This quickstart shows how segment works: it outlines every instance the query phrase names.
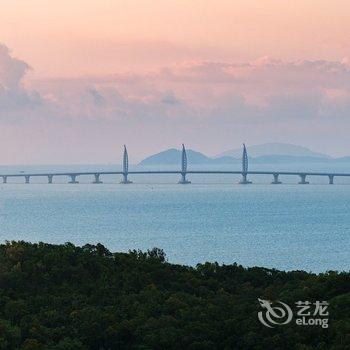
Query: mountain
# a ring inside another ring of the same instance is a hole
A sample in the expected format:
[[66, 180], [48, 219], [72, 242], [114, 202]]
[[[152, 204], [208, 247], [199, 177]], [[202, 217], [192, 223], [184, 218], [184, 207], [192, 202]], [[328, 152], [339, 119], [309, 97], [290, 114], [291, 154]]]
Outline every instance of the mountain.
[[[139, 165], [172, 165], [181, 163], [181, 157], [182, 151], [175, 149], [169, 149], [146, 158], [139, 163]], [[231, 157], [225, 157], [211, 158], [199, 152], [194, 151], [190, 149], [186, 151], [187, 155], [188, 163], [193, 164], [230, 164], [239, 162], [240, 161]]]
[[[277, 156], [307, 157], [313, 157], [317, 158], [330, 159], [331, 157], [325, 154], [314, 152], [309, 149], [308, 148], [296, 145], [284, 143], [266, 143], [266, 144], [247, 146], [248, 153], [250, 157]], [[228, 156], [236, 158], [240, 158], [242, 153], [242, 148], [239, 148], [226, 151], [217, 155], [216, 157], [221, 157]]]
[[336, 158], [336, 161], [339, 162], [350, 162], [350, 156], [346, 156], [344, 157]]
[[[289, 144], [277, 143], [268, 143], [270, 144], [265, 144], [247, 147], [248, 154], [249, 158], [252, 163], [267, 164], [300, 163], [339, 162], [350, 162], [350, 157], [332, 158], [325, 154], [314, 152], [304, 147]], [[213, 158], [208, 157], [202, 153], [189, 149], [187, 152], [188, 163], [192, 165], [195, 164], [220, 164], [239, 164], [241, 161], [242, 153], [242, 149], [238, 149], [224, 152]], [[173, 149], [169, 149], [150, 156], [141, 161], [138, 165], [179, 165], [181, 162], [181, 150]]]
[[299, 156], [279, 155], [269, 155], [265, 156], [253, 157], [254, 158], [249, 157], [249, 160], [253, 162], [255, 164], [263, 164], [261, 163], [270, 164], [275, 164], [298, 163], [308, 163], [331, 162], [336, 161], [336, 160], [332, 158], [309, 156]]

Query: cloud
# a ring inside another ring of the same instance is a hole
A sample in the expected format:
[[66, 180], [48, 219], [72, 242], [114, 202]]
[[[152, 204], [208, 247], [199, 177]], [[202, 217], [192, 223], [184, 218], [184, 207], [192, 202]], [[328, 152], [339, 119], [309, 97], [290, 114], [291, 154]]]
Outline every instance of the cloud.
[[[23, 77], [30, 68], [27, 63], [19, 59], [12, 57], [9, 50], [6, 46], [0, 44], [0, 112], [11, 112], [18, 109], [32, 108], [41, 104], [42, 100], [39, 94], [35, 91], [28, 91], [23, 88], [21, 84]], [[4, 116], [1, 113], [0, 116]]]
[[15, 58], [11, 56], [8, 48], [4, 45], [0, 44], [0, 84], [3, 88], [8, 90], [20, 88], [19, 87], [21, 80], [30, 67], [28, 64], [21, 60]]
[[[35, 99], [33, 94], [25, 93], [29, 101], [39, 101], [41, 96], [49, 96], [45, 99], [46, 109], [52, 105], [61, 110], [60, 116], [103, 121], [108, 120], [135, 122], [168, 122], [175, 119], [184, 120], [191, 126], [201, 122], [226, 123], [272, 123], [286, 121], [316, 120], [320, 118], [344, 119], [350, 89], [350, 68], [346, 60], [338, 61], [284, 61], [266, 56], [250, 62], [234, 63], [221, 62], [189, 61], [174, 64], [144, 73], [116, 73], [108, 76], [88, 77], [77, 79], [52, 80], [37, 82], [33, 85], [40, 93]], [[342, 97], [331, 96], [331, 91], [337, 91]]]
[[181, 100], [178, 99], [175, 95], [173, 91], [169, 91], [165, 93], [161, 100], [162, 103], [166, 105], [175, 106], [181, 104]]
[[[335, 147], [339, 143], [346, 144], [348, 138], [344, 131], [350, 127], [348, 112], [350, 108], [350, 66], [347, 59], [338, 62], [321, 60], [285, 61], [266, 56], [249, 62], [233, 63], [227, 62], [189, 61], [173, 64], [146, 72], [115, 73], [105, 76], [26, 81], [26, 88], [21, 83], [29, 68], [28, 64], [12, 56], [7, 48], [2, 46], [0, 50], [0, 123], [18, 123], [17, 139], [23, 136], [23, 130], [33, 130], [31, 135], [40, 138], [39, 129], [50, 142], [49, 149], [56, 139], [56, 148], [74, 149], [83, 143], [87, 154], [99, 156], [114, 142], [139, 144], [143, 154], [190, 140], [194, 148], [211, 150], [211, 143], [215, 144], [212, 154], [237, 146], [244, 140], [254, 142], [285, 141], [303, 144], [310, 147], [319, 145], [319, 151], [326, 146], [325, 139], [329, 141], [328, 147]], [[337, 135], [337, 139], [328, 136], [329, 132]]]
[[[350, 94], [350, 67], [346, 58], [339, 62], [319, 60], [285, 61], [267, 56], [248, 62], [235, 63], [192, 60], [174, 64], [144, 73], [117, 73], [106, 76], [32, 82], [32, 90], [26, 90], [20, 84], [30, 65], [13, 57], [5, 46], [0, 46], [0, 110], [31, 108], [41, 107], [40, 113], [53, 116], [58, 110], [60, 117], [106, 120], [130, 119], [150, 121], [188, 118], [189, 124], [212, 119], [215, 122], [242, 122], [242, 115], [247, 123], [263, 121], [272, 123], [277, 120], [296, 120], [324, 118], [344, 118]], [[335, 90], [342, 96], [334, 96]]]
[[104, 105], [105, 101], [104, 97], [101, 94], [97, 89], [92, 88], [87, 90], [88, 95], [92, 98], [92, 103], [93, 103], [98, 106]]

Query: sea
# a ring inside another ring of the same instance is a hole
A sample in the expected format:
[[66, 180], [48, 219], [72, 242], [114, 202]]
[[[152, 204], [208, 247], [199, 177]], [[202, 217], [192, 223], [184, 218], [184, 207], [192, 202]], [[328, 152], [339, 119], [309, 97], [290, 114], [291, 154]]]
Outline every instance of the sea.
[[[69, 242], [79, 245], [101, 243], [113, 252], [125, 252], [136, 249], [145, 250], [157, 247], [165, 250], [168, 262], [193, 266], [208, 261], [223, 264], [240, 264], [246, 267], [258, 266], [286, 270], [303, 270], [318, 273], [331, 270], [349, 271], [350, 263], [350, 178], [335, 178], [335, 185], [328, 185], [328, 178], [318, 177], [308, 177], [309, 185], [299, 185], [299, 176], [281, 176], [282, 185], [271, 185], [272, 176], [249, 176], [253, 183], [249, 185], [239, 185], [240, 175], [189, 175], [188, 179], [193, 183], [186, 185], [178, 185], [179, 175], [128, 175], [133, 184], [122, 185], [120, 176], [101, 176], [102, 184], [92, 184], [92, 175], [78, 177], [79, 184], [68, 184], [67, 177], [56, 177], [53, 184], [47, 184], [47, 178], [32, 178], [30, 184], [24, 184], [22, 178], [9, 179], [7, 184], [0, 184], [0, 242], [19, 240], [59, 244]], [[120, 170], [121, 165], [102, 165], [0, 166], [0, 174], [46, 172]], [[332, 171], [342, 173], [350, 173], [350, 163], [324, 163], [304, 164], [250, 164], [250, 170]], [[239, 170], [238, 166], [191, 166], [188, 170]], [[177, 169], [177, 167], [149, 167], [131, 166], [131, 170]]]

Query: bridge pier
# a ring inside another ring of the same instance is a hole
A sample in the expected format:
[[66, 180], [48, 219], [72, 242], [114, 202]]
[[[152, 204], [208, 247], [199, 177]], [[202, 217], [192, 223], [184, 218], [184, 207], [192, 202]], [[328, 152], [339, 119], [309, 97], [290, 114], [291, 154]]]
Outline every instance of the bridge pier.
[[241, 184], [251, 184], [252, 182], [252, 181], [247, 180], [247, 175], [246, 173], [242, 173], [242, 178], [240, 182], [238, 183]]
[[70, 175], [69, 175], [71, 179], [69, 182], [71, 184], [77, 184], [80, 182], [76, 181], [76, 179], [77, 175], [73, 174], [72, 174]]
[[270, 183], [273, 184], [280, 184], [283, 182], [279, 181], [279, 175], [280, 174], [276, 173], [274, 175], [273, 173], [274, 180]]
[[6, 184], [7, 182], [7, 176], [3, 176], [3, 183]]
[[98, 173], [94, 174], [95, 180], [91, 183], [96, 184], [101, 184], [102, 182], [100, 179], [100, 175], [101, 174]]
[[48, 175], [48, 184], [52, 184], [53, 180], [53, 175]]
[[306, 176], [308, 175], [304, 174], [299, 174], [301, 181], [300, 180], [299, 184], [309, 184], [308, 180], [307, 182], [306, 180]]
[[192, 182], [186, 179], [186, 172], [182, 172], [181, 174], [181, 178], [178, 183], [179, 184], [189, 184]]
[[128, 179], [128, 173], [123, 173], [123, 178], [121, 182], [119, 183], [124, 184], [130, 184], [133, 182], [129, 180]]
[[25, 178], [25, 183], [28, 184], [30, 183], [30, 176], [26, 175]]
[[334, 184], [334, 175], [329, 175], [329, 184]]

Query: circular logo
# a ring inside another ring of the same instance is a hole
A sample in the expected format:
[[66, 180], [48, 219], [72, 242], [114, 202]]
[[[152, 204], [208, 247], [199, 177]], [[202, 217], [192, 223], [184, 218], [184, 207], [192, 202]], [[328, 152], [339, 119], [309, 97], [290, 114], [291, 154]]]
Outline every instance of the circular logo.
[[277, 325], [283, 325], [288, 324], [292, 320], [293, 314], [291, 308], [286, 304], [280, 301], [276, 302], [279, 305], [273, 306], [271, 301], [260, 299], [258, 298], [260, 305], [266, 310], [258, 312], [258, 316], [259, 320], [263, 325], [267, 327], [272, 328]]

